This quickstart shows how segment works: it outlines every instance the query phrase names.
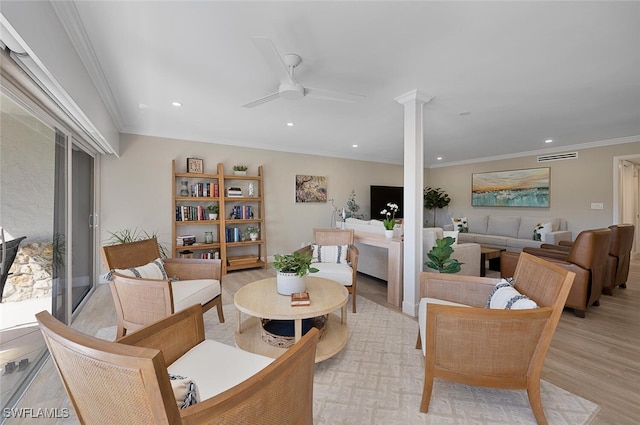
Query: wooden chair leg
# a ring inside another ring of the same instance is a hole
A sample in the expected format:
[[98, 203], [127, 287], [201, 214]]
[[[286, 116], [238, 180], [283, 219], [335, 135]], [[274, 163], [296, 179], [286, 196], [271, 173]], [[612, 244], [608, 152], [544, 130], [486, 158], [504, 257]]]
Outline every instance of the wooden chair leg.
[[221, 298], [220, 296], [216, 305], [218, 317], [220, 323], [224, 323], [225, 321], [223, 312], [223, 308], [221, 300]]
[[584, 310], [579, 310], [574, 308], [574, 315], [580, 318], [585, 318], [586, 314], [586, 311]]
[[352, 297], [352, 312], [355, 313], [356, 313], [356, 296], [355, 292], [353, 292], [351, 293]]
[[541, 400], [540, 385], [539, 381], [535, 382], [530, 382], [527, 389], [528, 396], [530, 404], [538, 425], [548, 425], [544, 412]]
[[428, 413], [433, 387], [433, 376], [429, 376], [425, 372], [425, 377], [423, 390], [420, 408], [421, 413]]

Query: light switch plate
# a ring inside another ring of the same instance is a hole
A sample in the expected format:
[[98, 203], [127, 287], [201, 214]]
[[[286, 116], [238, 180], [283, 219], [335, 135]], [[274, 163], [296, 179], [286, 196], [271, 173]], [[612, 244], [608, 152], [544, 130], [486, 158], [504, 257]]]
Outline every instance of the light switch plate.
[[603, 203], [591, 203], [591, 208], [592, 210], [597, 209], [602, 210], [603, 208]]

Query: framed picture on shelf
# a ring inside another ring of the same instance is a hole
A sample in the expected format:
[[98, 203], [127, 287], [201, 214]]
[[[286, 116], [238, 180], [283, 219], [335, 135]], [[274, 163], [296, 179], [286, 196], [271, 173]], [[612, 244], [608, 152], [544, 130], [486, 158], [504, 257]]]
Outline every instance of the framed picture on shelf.
[[190, 173], [203, 173], [204, 171], [203, 163], [203, 159], [195, 158], [187, 158], [187, 172]]

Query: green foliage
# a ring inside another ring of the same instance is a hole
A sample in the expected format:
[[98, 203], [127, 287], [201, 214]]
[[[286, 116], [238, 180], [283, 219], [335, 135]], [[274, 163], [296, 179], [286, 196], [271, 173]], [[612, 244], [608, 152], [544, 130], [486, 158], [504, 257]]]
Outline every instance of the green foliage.
[[358, 214], [357, 211], [359, 211], [360, 207], [356, 202], [355, 199], [356, 195], [354, 190], [353, 188], [350, 194], [346, 205], [347, 207], [348, 213], [347, 217], [350, 217], [360, 219], [364, 218], [364, 214]]
[[383, 224], [386, 230], [393, 230], [396, 222], [395, 219], [395, 215], [399, 208], [397, 204], [393, 203], [387, 203], [387, 208], [383, 209], [380, 213], [386, 217], [383, 220]]
[[433, 188], [428, 186], [423, 190], [424, 208], [428, 210], [434, 209], [434, 227], [436, 224], [436, 213], [437, 209], [447, 207], [451, 201], [449, 195], [440, 188]]
[[253, 226], [251, 225], [246, 228], [246, 233], [249, 234], [255, 234], [259, 233], [259, 229], [257, 226]]
[[[134, 229], [124, 229], [113, 232], [109, 232], [110, 237], [107, 241], [107, 245], [112, 245], [121, 244], [154, 238], [158, 239], [156, 231], [150, 234], [144, 230], [140, 230], [136, 228]], [[163, 258], [169, 258], [169, 252], [165, 246], [158, 242], [158, 246], [160, 253]]]
[[426, 266], [432, 269], [437, 270], [441, 273], [456, 273], [460, 271], [462, 263], [461, 263], [456, 259], [450, 257], [454, 251], [452, 246], [455, 241], [455, 239], [451, 237], [444, 237], [446, 238], [436, 240], [436, 243], [432, 249], [426, 254], [429, 260], [425, 262]]
[[216, 204], [212, 204], [208, 206], [207, 205], [206, 209], [208, 213], [213, 214], [217, 214], [219, 211], [219, 206]]
[[283, 255], [277, 254], [274, 257], [273, 267], [278, 271], [284, 273], [295, 273], [298, 277], [303, 277], [309, 273], [314, 273], [319, 271], [317, 268], [311, 267], [312, 256], [302, 252], [297, 251], [292, 254], [287, 254]]
[[248, 166], [244, 165], [234, 165], [233, 168], [234, 171], [246, 171], [248, 170]]

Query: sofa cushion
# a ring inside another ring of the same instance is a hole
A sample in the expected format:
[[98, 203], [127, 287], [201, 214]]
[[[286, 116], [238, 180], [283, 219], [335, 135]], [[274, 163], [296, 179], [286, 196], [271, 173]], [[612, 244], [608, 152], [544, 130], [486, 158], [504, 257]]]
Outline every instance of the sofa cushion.
[[149, 263], [136, 267], [125, 269], [115, 269], [114, 271], [124, 276], [141, 278], [150, 279], [154, 279], [165, 280], [168, 278], [161, 259], [159, 258]]
[[535, 227], [533, 233], [533, 240], [538, 241], [542, 241], [546, 239], [545, 236], [546, 234], [551, 232], [552, 227], [552, 223], [550, 222], [545, 223], [539, 222]]
[[340, 264], [334, 263], [314, 263], [314, 267], [320, 270], [310, 276], [324, 278], [333, 280], [346, 286], [351, 286], [353, 282], [353, 269], [348, 265], [344, 263]]
[[474, 243], [475, 241], [476, 236], [478, 236], [477, 234], [473, 233], [459, 233], [458, 236], [458, 243]]
[[167, 368], [169, 373], [189, 377], [198, 384], [198, 391], [201, 400], [206, 400], [246, 380], [271, 363], [273, 359], [261, 355], [255, 354], [212, 340], [204, 340], [186, 353]]
[[494, 288], [489, 296], [486, 307], [493, 309], [533, 309], [538, 308], [537, 304], [527, 296], [520, 293], [513, 287], [514, 281], [511, 279], [502, 279]]
[[551, 223], [551, 231], [556, 231], [560, 220], [546, 217], [521, 217], [521, 219], [517, 237], [521, 239], [532, 239], [533, 232], [535, 227], [540, 223]]
[[467, 217], [452, 217], [451, 220], [453, 225], [453, 229], [454, 231], [458, 231], [461, 233], [468, 233], [469, 231], [467, 219]]
[[469, 216], [467, 217], [469, 232], [479, 234], [487, 234], [488, 216], [484, 215], [482, 216]]
[[172, 282], [172, 291], [173, 295], [174, 313], [196, 304], [204, 305], [221, 293], [220, 281], [213, 279], [200, 279], [198, 280], [181, 280]]
[[506, 241], [507, 243], [506, 248], [515, 248], [509, 251], [520, 251], [524, 248], [529, 247], [539, 247], [543, 243], [539, 241], [535, 241], [532, 239], [520, 239], [510, 238]]
[[475, 235], [474, 242], [482, 245], [486, 245], [504, 247], [507, 245], [508, 238], [504, 236], [499, 236], [489, 234], [485, 235]]
[[324, 245], [312, 244], [312, 263], [334, 263], [343, 264], [347, 262], [348, 245]]
[[199, 402], [200, 401], [195, 383], [190, 379], [180, 375], [169, 374], [169, 377], [177, 404], [179, 409], [183, 409]]
[[[520, 217], [514, 216], [497, 216], [491, 215], [488, 219], [487, 234], [490, 235], [504, 236], [508, 237], [517, 238], [520, 222]], [[526, 238], [531, 240], [531, 234]]]
[[418, 316], [419, 320], [419, 327], [421, 340], [421, 344], [423, 355], [426, 355], [426, 331], [427, 309], [427, 304], [436, 304], [453, 306], [470, 307], [470, 306], [463, 304], [432, 298], [425, 297], [420, 299]]

